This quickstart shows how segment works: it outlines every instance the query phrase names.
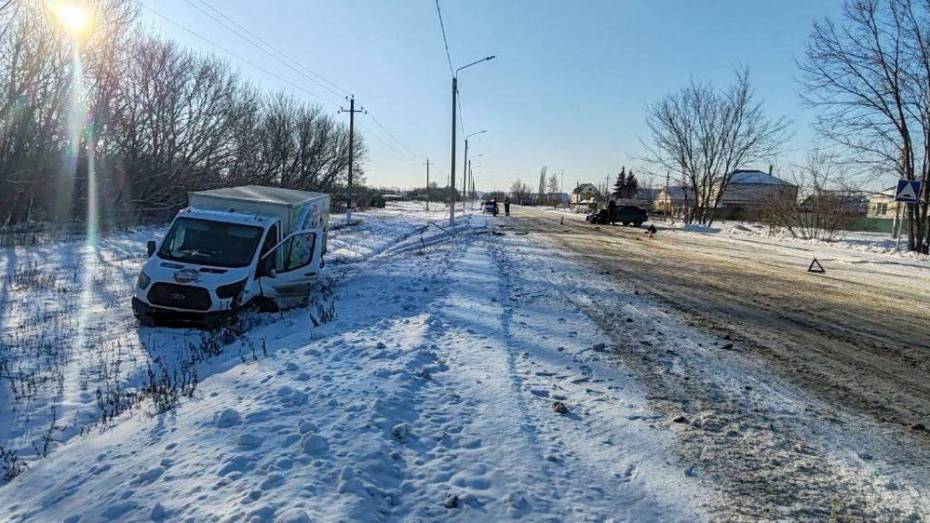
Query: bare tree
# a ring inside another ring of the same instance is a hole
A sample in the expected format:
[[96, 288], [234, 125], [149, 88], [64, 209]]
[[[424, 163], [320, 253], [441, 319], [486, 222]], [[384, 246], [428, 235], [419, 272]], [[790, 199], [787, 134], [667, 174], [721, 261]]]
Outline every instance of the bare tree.
[[510, 192], [512, 199], [516, 201], [516, 203], [521, 205], [527, 203], [531, 194], [531, 190], [529, 186], [518, 179], [511, 184]]
[[543, 166], [540, 171], [538, 187], [537, 202], [538, 205], [541, 205], [545, 203], [545, 198], [547, 178], [547, 166]]
[[[92, 29], [80, 38], [80, 45], [62, 35], [45, 2], [0, 0], [0, 194], [5, 195], [0, 210], [0, 227], [33, 221], [74, 222], [84, 219], [90, 199], [91, 173], [97, 178], [99, 213], [110, 220], [137, 220], [142, 212], [170, 211], [186, 203], [187, 191], [232, 184], [259, 183], [334, 192], [344, 188], [349, 159], [348, 128], [320, 108], [286, 95], [267, 95], [241, 80], [224, 61], [187, 50], [166, 39], [145, 34], [135, 21], [138, 4], [131, 0], [87, 0], [85, 7], [93, 11]], [[356, 180], [362, 182], [366, 150], [363, 138], [356, 132], [354, 147]]]
[[[930, 2], [915, 0], [846, 0], [840, 25], [828, 19], [815, 24], [809, 41], [805, 59], [800, 65], [807, 103], [822, 110], [817, 127], [823, 135], [846, 149], [857, 161], [870, 163], [881, 174], [894, 173], [904, 180], [921, 180], [925, 188], [930, 180]], [[919, 205], [907, 206], [908, 249], [927, 253], [930, 246], [930, 226], [928, 222], [930, 191], [924, 189]]]
[[842, 238], [848, 228], [859, 216], [861, 200], [864, 194], [850, 183], [851, 178], [845, 165], [835, 155], [815, 150], [809, 153], [805, 165], [798, 168], [794, 178], [795, 187], [785, 186], [769, 194], [763, 203], [761, 213], [762, 221], [770, 226], [770, 233], [780, 230], [786, 231], [794, 238], [833, 241]]
[[689, 200], [686, 221], [710, 225], [714, 219], [714, 213], [734, 171], [743, 166], [774, 156], [787, 139], [788, 122], [785, 118], [771, 119], [766, 115], [761, 102], [755, 101], [750, 86], [748, 69], [736, 71], [735, 83], [721, 91], [709, 85], [693, 83], [647, 107], [647, 124], [652, 135], [650, 143], [643, 143], [649, 152], [646, 160], [681, 175], [693, 199]]
[[560, 203], [559, 186], [559, 181], [558, 176], [553, 172], [549, 177], [547, 183], [547, 192], [551, 197], [551, 205], [557, 205]]

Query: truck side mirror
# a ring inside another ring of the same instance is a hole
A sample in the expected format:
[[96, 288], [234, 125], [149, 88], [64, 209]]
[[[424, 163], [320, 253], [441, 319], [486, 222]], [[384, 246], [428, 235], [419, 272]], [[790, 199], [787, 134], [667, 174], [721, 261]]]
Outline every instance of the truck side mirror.
[[147, 251], [148, 257], [150, 257], [155, 253], [156, 249], [156, 242], [153, 240], [149, 240], [147, 243]]

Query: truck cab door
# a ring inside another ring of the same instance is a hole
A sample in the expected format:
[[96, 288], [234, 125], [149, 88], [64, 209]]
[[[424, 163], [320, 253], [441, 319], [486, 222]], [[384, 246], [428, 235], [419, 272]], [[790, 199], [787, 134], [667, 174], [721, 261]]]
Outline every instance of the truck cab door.
[[264, 267], [259, 278], [263, 296], [272, 299], [282, 309], [308, 305], [311, 287], [319, 276], [321, 268], [322, 247], [324, 239], [324, 231], [320, 229], [307, 229], [290, 234], [263, 256], [259, 266]]

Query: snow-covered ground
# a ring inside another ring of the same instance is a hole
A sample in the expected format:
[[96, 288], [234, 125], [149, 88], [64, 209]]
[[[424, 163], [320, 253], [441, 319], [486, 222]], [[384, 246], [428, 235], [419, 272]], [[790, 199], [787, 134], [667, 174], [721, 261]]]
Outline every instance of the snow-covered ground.
[[[573, 251], [554, 253], [555, 243], [502, 217], [467, 216], [452, 235], [445, 228], [446, 209], [427, 214], [407, 205], [361, 214], [362, 224], [333, 230], [326, 291], [333, 296], [334, 318], [322, 322], [315, 306], [279, 314], [250, 316], [247, 331], [210, 335], [196, 330], [137, 327], [124, 303], [152, 229], [105, 238], [91, 257], [81, 244], [7, 251], [3, 292], [3, 353], [12, 355], [15, 369], [32, 363], [58, 380], [36, 381], [32, 396], [3, 396], [5, 442], [25, 455], [30, 469], [0, 488], [0, 521], [349, 521], [441, 520], [686, 521], [756, 517], [817, 519], [863, 516], [921, 521], [927, 489], [923, 451], [773, 374], [755, 360], [635, 288], [640, 282], [617, 280]], [[148, 366], [176, 371], [189, 365], [196, 370], [197, 388], [164, 413], [148, 399], [102, 424], [97, 388], [131, 391], [146, 383]], [[706, 239], [746, 250], [766, 241], [765, 256], [781, 262], [807, 256], [807, 246], [713, 232], [668, 230], [689, 238], [688, 252], [701, 257]], [[835, 248], [851, 267], [887, 265], [883, 279], [925, 272], [922, 262]], [[61, 338], [60, 356], [34, 360], [44, 353], [13, 342]], [[54, 405], [57, 429], [44, 438]], [[49, 440], [49, 449], [28, 450]]]
[[[1, 515], [10, 520], [206, 520], [241, 521], [513, 519], [691, 521], [704, 518], [700, 503], [709, 497], [702, 484], [672, 457], [673, 436], [658, 425], [633, 374], [606, 357], [605, 336], [580, 309], [565, 304], [550, 275], [580, 269], [543, 249], [528, 249], [518, 236], [499, 237], [484, 217], [473, 216], [454, 238], [435, 226], [383, 248], [368, 248], [366, 259], [334, 283], [336, 319], [313, 329], [306, 310], [293, 311], [254, 327], [247, 336], [262, 340], [268, 356], [212, 362], [211, 375], [173, 411], [152, 416], [150, 408], [120, 414], [109, 429], [73, 439], [0, 490]], [[159, 332], [161, 336], [181, 336], [176, 331]]]
[[[196, 329], [154, 329], [137, 325], [128, 303], [145, 254], [145, 242], [164, 233], [164, 228], [147, 228], [101, 238], [93, 248], [80, 241], [0, 250], [0, 446], [0, 485], [8, 468], [22, 468], [83, 431], [132, 406], [140, 390], [167, 373], [175, 382], [203, 378], [219, 363], [260, 357], [264, 335], [255, 329], [245, 334], [228, 331], [219, 337]], [[440, 220], [448, 214], [440, 207], [426, 214], [417, 203], [355, 214], [362, 224], [340, 229], [344, 216], [333, 216], [334, 231], [330, 235], [330, 252], [327, 259], [335, 275], [374, 255], [423, 228], [428, 220]], [[247, 323], [270, 324], [278, 319], [276, 315], [262, 314], [247, 318]]]
[[679, 222], [667, 225], [673, 227], [683, 226], [684, 229], [692, 232], [710, 234], [722, 234], [735, 239], [742, 239], [751, 238], [779, 244], [813, 247], [845, 251], [861, 254], [867, 253], [889, 255], [925, 262], [930, 268], [930, 256], [906, 250], [907, 240], [903, 237], [899, 243], [887, 233], [858, 231], [845, 231], [833, 241], [807, 240], [793, 237], [786, 231], [777, 231], [771, 235], [768, 227], [761, 224], [746, 222], [725, 221], [708, 228], [697, 226], [684, 226]]

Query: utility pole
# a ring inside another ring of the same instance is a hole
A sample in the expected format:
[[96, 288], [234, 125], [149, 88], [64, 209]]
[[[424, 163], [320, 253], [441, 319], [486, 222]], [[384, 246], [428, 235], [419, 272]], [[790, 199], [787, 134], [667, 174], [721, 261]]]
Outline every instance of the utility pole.
[[429, 194], [430, 190], [429, 171], [430, 161], [428, 157], [425, 164], [426, 166], [426, 211], [429, 212]]
[[349, 157], [348, 174], [347, 195], [348, 199], [347, 210], [347, 226], [351, 224], [351, 219], [353, 203], [352, 193], [353, 183], [354, 146], [354, 114], [364, 112], [363, 108], [356, 110], [355, 105], [354, 94], [350, 98], [350, 108], [347, 110], [340, 108], [339, 112], [348, 112], [350, 116], [349, 145]]
[[457, 94], [457, 75], [454, 75], [452, 83], [452, 118], [451, 141], [450, 185], [450, 217], [449, 226], [454, 228], [455, 212], [455, 175], [456, 153], [456, 127], [457, 123], [456, 118]]
[[471, 165], [471, 160], [469, 160], [467, 164], [467, 170], [469, 183], [467, 184], [466, 189], [467, 198], [468, 198], [470, 202], [473, 197], [473, 188], [474, 182]]
[[666, 199], [666, 220], [670, 219], [671, 209], [671, 196], [669, 191], [670, 179], [670, 173], [667, 169], [666, 178], [666, 182], [665, 186], [666, 194], [665, 193]]
[[468, 159], [468, 142], [469, 136], [466, 136], [464, 141], [463, 170], [462, 179], [463, 177], [463, 214], [465, 211], [464, 204], [467, 199], [468, 177], [470, 162]]
[[456, 125], [457, 89], [457, 76], [460, 71], [467, 68], [486, 61], [492, 60], [495, 57], [492, 55], [472, 62], [453, 71], [452, 86], [452, 116], [451, 151], [450, 174], [450, 184], [451, 188], [450, 201], [450, 226], [454, 226], [455, 188], [455, 169], [456, 157], [455, 153], [456, 141]]

